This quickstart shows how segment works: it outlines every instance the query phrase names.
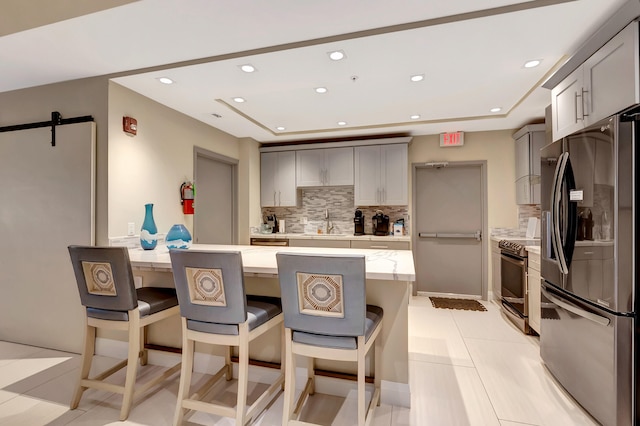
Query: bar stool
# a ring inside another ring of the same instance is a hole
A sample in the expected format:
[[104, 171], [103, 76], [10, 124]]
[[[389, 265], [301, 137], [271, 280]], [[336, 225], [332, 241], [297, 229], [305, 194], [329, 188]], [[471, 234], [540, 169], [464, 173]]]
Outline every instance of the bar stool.
[[[309, 424], [298, 420], [302, 407], [315, 390], [314, 358], [341, 361], [357, 361], [357, 377], [358, 425], [370, 424], [375, 406], [379, 404], [380, 392], [381, 339], [377, 339], [382, 327], [383, 310], [378, 306], [366, 305], [365, 282], [365, 257], [358, 255], [315, 255], [292, 253], [277, 253], [278, 271], [284, 315], [286, 357], [285, 362], [286, 368], [283, 417], [282, 425], [300, 425]], [[375, 341], [375, 369], [374, 390], [369, 406], [365, 406], [365, 358]], [[296, 355], [307, 356], [307, 382], [301, 395], [295, 402], [295, 385]]]
[[[162, 372], [152, 379], [136, 388], [137, 361], [139, 357], [141, 365], [147, 365], [148, 353], [144, 346], [146, 341], [146, 326], [179, 313], [178, 302], [174, 289], [149, 287], [135, 288], [128, 252], [125, 247], [68, 246], [82, 305], [85, 306], [86, 323], [80, 375], [73, 398], [70, 404], [71, 409], [76, 409], [85, 390], [91, 388], [122, 394], [123, 400], [120, 415], [120, 421], [126, 420], [130, 412], [133, 400], [141, 394], [169, 377], [179, 370], [180, 363]], [[96, 328], [127, 331], [128, 335], [128, 358], [89, 379], [89, 374], [95, 350]], [[105, 382], [104, 379], [126, 366], [125, 385], [119, 385]]]
[[[282, 326], [283, 318], [280, 298], [245, 295], [245, 288], [241, 252], [219, 252], [188, 250], [171, 250], [170, 254], [182, 320], [183, 351], [181, 377], [174, 420], [174, 425], [180, 425], [186, 410], [195, 410], [235, 418], [236, 425], [244, 425], [255, 418], [277, 394], [284, 381], [284, 369], [274, 382], [247, 408], [249, 343], [272, 328]], [[189, 396], [192, 374], [195, 342], [225, 346], [225, 365], [198, 390]], [[231, 357], [233, 346], [237, 346], [239, 354], [237, 403], [235, 408], [201, 401], [201, 397], [223, 377], [231, 381], [233, 372]]]

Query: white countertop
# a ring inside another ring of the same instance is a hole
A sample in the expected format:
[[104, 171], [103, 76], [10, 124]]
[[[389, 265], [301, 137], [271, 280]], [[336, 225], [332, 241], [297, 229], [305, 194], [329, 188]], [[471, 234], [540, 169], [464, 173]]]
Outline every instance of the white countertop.
[[540, 246], [534, 246], [528, 245], [530, 246], [525, 246], [525, 249], [529, 252], [534, 253], [540, 255]]
[[[370, 279], [394, 281], [415, 281], [415, 270], [412, 251], [408, 250], [342, 249], [338, 248], [274, 247], [235, 245], [193, 245], [192, 249], [217, 251], [241, 251], [244, 271], [246, 275], [277, 276], [276, 253], [283, 252], [329, 254], [361, 254], [366, 256], [366, 278]], [[160, 270], [166, 270], [171, 269], [171, 265], [168, 248], [159, 245], [153, 250], [144, 250], [140, 248], [129, 248], [129, 254], [132, 267], [141, 269]]]
[[411, 237], [407, 235], [401, 236], [378, 236], [370, 235], [356, 236], [352, 234], [315, 234], [293, 233], [272, 233], [264, 234], [258, 233], [249, 235], [252, 238], [263, 238], [286, 239], [320, 239], [343, 240], [383, 241], [411, 241]]

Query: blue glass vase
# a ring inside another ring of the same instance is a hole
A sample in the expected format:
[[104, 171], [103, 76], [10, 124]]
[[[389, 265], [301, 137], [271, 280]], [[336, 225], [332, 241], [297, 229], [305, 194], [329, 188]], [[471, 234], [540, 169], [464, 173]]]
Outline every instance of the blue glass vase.
[[174, 224], [170, 229], [165, 238], [165, 242], [168, 249], [186, 249], [191, 246], [192, 238], [191, 234], [185, 226], [181, 224]]
[[140, 236], [140, 240], [141, 246], [144, 250], [152, 250], [156, 247], [157, 243], [157, 228], [154, 220], [153, 213], [153, 204], [145, 204], [145, 215], [141, 230]]

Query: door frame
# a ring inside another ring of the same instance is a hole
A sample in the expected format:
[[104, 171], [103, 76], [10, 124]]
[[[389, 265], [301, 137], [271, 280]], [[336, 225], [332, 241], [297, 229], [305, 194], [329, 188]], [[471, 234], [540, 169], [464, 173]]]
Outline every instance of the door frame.
[[[487, 176], [487, 160], [473, 160], [469, 161], [452, 161], [426, 162], [412, 163], [412, 191], [411, 214], [414, 219], [412, 222], [411, 233], [412, 247], [417, 247], [418, 231], [416, 221], [417, 216], [416, 212], [417, 186], [417, 170], [422, 168], [445, 167], [476, 166], [480, 166], [481, 176], [481, 211], [482, 217], [481, 222], [482, 226], [481, 233], [482, 242], [481, 249], [481, 255], [482, 259], [481, 264], [481, 296], [482, 300], [488, 300], [488, 273], [489, 249], [490, 239], [488, 229], [488, 206], [487, 199], [488, 195]], [[412, 287], [412, 295], [417, 296], [417, 285]], [[417, 261], [414, 253], [414, 262], [417, 263]]]
[[[232, 244], [237, 244], [238, 240], [238, 165], [239, 161], [238, 160], [209, 150], [198, 146], [194, 146], [193, 155], [193, 160], [194, 180], [197, 183], [198, 170], [197, 169], [198, 158], [204, 158], [230, 165], [232, 170], [232, 186], [231, 190], [232, 196]], [[194, 217], [193, 225], [194, 227], [194, 241], [197, 235], [197, 222]], [[195, 209], [197, 210], [197, 203]]]

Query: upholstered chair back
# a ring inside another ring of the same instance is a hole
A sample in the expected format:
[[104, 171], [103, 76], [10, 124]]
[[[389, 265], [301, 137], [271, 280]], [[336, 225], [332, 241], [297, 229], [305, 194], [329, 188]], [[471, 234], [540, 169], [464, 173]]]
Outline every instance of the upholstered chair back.
[[365, 257], [360, 255], [315, 255], [292, 253], [277, 253], [277, 260], [285, 327], [293, 330], [319, 334], [346, 336], [362, 336], [365, 332], [366, 304], [365, 289]]
[[69, 251], [82, 305], [88, 308], [125, 312], [137, 308], [138, 302], [127, 247], [103, 247], [69, 246]]
[[178, 297], [181, 315], [189, 320], [211, 323], [226, 324], [240, 324], [247, 320], [247, 306], [241, 253], [236, 251], [219, 252], [191, 250], [170, 250], [170, 254], [176, 289]]

